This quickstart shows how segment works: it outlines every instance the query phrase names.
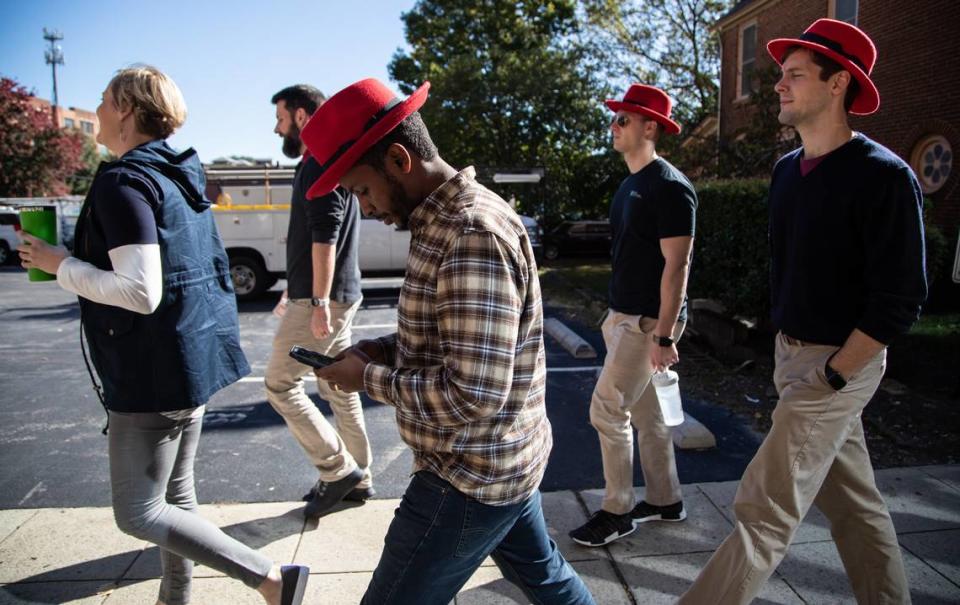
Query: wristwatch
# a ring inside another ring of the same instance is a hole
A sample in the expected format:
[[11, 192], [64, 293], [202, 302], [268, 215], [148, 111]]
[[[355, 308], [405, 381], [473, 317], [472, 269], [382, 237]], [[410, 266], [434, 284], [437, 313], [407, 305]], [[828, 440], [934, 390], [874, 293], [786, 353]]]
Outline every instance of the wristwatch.
[[664, 336], [660, 336], [654, 335], [654, 339], [660, 347], [668, 347], [673, 346], [674, 342], [672, 338]]
[[824, 368], [824, 374], [827, 382], [835, 391], [839, 391], [847, 385], [847, 382], [842, 375], [835, 371], [829, 364], [831, 358], [826, 361]]
[[327, 307], [329, 304], [329, 298], [320, 298], [314, 297], [310, 299], [310, 303], [312, 307]]

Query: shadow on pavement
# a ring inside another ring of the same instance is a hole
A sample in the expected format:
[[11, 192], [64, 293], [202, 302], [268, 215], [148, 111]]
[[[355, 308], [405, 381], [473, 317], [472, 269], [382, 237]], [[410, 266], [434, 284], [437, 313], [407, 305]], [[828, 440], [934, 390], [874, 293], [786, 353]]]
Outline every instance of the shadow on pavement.
[[[1, 597], [6, 593], [30, 603], [46, 603], [55, 604], [87, 598], [119, 587], [120, 583], [136, 583], [160, 577], [160, 549], [155, 545], [140, 551], [129, 551], [50, 570], [0, 587], [0, 601], [6, 601]], [[272, 543], [302, 532], [305, 523], [299, 507], [278, 516], [256, 519], [222, 527], [224, 533], [254, 549], [260, 549]], [[124, 569], [118, 578], [97, 578], [94, 569]], [[36, 584], [57, 584], [57, 591], [38, 590]]]

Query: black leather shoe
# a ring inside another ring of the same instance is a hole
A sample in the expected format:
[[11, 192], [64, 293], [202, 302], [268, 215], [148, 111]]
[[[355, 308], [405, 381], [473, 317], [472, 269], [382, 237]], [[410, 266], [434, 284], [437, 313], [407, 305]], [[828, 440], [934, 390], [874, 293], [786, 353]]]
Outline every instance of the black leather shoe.
[[307, 504], [304, 510], [304, 516], [309, 519], [321, 517], [328, 512], [347, 496], [363, 478], [364, 474], [362, 470], [358, 468], [340, 480], [330, 482], [318, 481], [311, 499]]
[[[375, 497], [376, 493], [375, 489], [371, 487], [365, 488], [360, 488], [358, 487], [351, 490], [343, 499], [345, 501], [364, 502]], [[316, 492], [316, 486], [314, 486], [300, 499], [303, 501], [308, 502], [313, 499], [314, 495]]]
[[371, 487], [365, 488], [353, 488], [343, 499], [344, 501], [361, 502], [361, 503], [373, 498], [376, 494], [375, 490]]

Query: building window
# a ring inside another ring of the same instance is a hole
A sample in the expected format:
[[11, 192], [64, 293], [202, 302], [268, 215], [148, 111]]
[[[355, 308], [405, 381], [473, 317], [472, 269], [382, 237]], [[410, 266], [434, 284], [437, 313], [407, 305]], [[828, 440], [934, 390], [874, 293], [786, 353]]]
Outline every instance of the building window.
[[92, 135], [94, 131], [94, 126], [92, 122], [88, 121], [81, 120], [80, 125], [81, 123], [81, 129], [83, 133], [87, 134]]
[[941, 189], [949, 178], [952, 168], [952, 149], [946, 138], [940, 135], [931, 135], [920, 140], [914, 148], [911, 158], [911, 165], [916, 173], [922, 189], [925, 194], [931, 194]]
[[756, 60], [757, 38], [757, 26], [755, 22], [741, 26], [739, 33], [739, 64], [737, 89], [739, 98], [744, 98], [749, 96], [754, 90], [754, 72]]
[[858, 19], [858, 0], [830, 0], [830, 14], [832, 18], [849, 23], [853, 25], [857, 25]]
[[73, 118], [64, 118], [64, 127], [72, 129], [76, 127], [75, 122]]

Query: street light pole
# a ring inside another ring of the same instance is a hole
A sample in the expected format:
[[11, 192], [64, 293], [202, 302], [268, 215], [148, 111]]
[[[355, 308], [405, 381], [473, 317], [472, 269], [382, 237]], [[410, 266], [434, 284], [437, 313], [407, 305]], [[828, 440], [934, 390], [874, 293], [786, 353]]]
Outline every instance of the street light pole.
[[64, 56], [61, 46], [56, 43], [64, 38], [62, 33], [57, 30], [50, 30], [43, 28], [43, 38], [49, 42], [49, 48], [45, 50], [45, 57], [46, 63], [52, 66], [53, 84], [53, 119], [55, 127], [59, 127], [59, 119], [57, 79], [57, 65], [64, 65]]

